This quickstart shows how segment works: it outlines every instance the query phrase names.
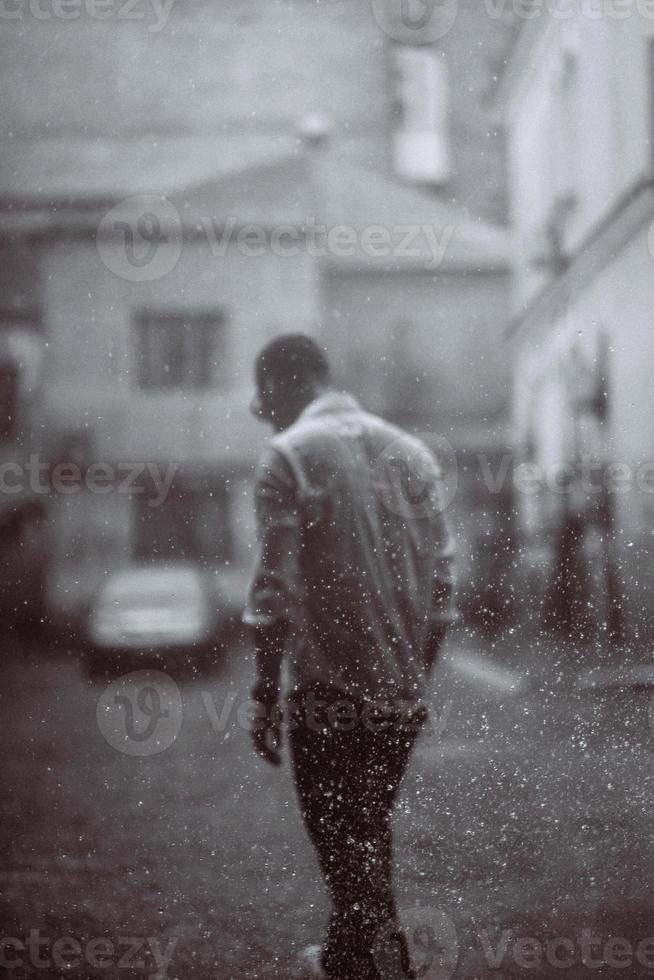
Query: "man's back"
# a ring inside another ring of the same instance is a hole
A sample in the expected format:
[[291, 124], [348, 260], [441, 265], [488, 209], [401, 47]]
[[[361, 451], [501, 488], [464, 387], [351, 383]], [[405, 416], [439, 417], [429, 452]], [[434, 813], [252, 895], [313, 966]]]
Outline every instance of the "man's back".
[[430, 624], [450, 619], [451, 564], [452, 550], [442, 511], [441, 477], [438, 464], [424, 444], [377, 417], [363, 411], [351, 396], [331, 391], [309, 405], [293, 425], [272, 439], [270, 455], [262, 468], [257, 495], [259, 508], [264, 507], [278, 530], [269, 558], [281, 560], [278, 578], [286, 604], [296, 606], [290, 618], [296, 629], [289, 657], [297, 684], [319, 680], [352, 695], [418, 700], [425, 684], [424, 651]]

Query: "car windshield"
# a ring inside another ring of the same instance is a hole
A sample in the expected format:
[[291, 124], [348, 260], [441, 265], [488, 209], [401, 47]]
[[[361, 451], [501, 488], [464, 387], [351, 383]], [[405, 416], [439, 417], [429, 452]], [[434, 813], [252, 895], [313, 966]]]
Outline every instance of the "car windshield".
[[199, 583], [194, 577], [187, 575], [177, 577], [163, 576], [156, 578], [144, 575], [131, 575], [108, 583], [101, 597], [101, 604], [106, 605], [119, 605], [123, 607], [141, 607], [145, 605], [160, 607], [179, 604], [181, 602], [198, 602], [201, 597], [201, 588]]

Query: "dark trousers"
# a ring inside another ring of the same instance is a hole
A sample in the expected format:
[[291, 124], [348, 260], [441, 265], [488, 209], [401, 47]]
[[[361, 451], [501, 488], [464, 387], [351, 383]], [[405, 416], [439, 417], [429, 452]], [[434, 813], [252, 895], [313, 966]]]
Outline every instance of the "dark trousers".
[[[397, 912], [391, 884], [392, 866], [391, 817], [394, 803], [416, 738], [427, 713], [423, 707], [410, 714], [388, 712], [381, 717], [370, 713], [362, 703], [348, 705], [347, 722], [341, 727], [335, 705], [344, 697], [326, 688], [315, 687], [295, 695], [290, 705], [289, 736], [296, 786], [304, 820], [315, 850], [332, 899], [332, 911], [323, 948], [323, 965], [328, 975], [343, 980], [373, 980], [380, 976], [377, 948], [380, 939], [393, 937], [401, 950], [403, 976], [409, 976], [406, 943], [396, 927]], [[354, 714], [359, 721], [352, 728]]]

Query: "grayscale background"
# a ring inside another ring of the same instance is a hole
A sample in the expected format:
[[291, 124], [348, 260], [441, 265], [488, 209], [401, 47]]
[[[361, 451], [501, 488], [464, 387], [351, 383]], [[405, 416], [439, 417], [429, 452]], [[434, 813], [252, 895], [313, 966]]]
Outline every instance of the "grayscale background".
[[[267, 769], [250, 748], [246, 715], [254, 670], [250, 641], [239, 624], [254, 549], [253, 477], [268, 432], [249, 414], [255, 353], [278, 333], [303, 330], [316, 336], [329, 355], [337, 382], [370, 409], [421, 436], [442, 460], [448, 516], [457, 541], [458, 623], [450, 632], [429, 693], [432, 724], [420, 739], [395, 817], [397, 894], [412, 946], [428, 978], [637, 977], [654, 975], [652, 804], [654, 555], [654, 2], [640, 0], [0, 0], [0, 596], [3, 771], [0, 971], [11, 977], [286, 979], [297, 950], [319, 937], [328, 905], [287, 772]], [[420, 482], [419, 466], [406, 485], [409, 505]]]

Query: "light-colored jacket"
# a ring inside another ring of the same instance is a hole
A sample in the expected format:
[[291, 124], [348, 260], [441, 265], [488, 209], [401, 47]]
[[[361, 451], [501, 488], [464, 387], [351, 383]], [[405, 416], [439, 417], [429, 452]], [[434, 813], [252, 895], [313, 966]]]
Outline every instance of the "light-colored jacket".
[[430, 625], [452, 620], [452, 572], [453, 544], [443, 514], [442, 478], [438, 462], [424, 443], [363, 409], [352, 396], [332, 390], [309, 404], [290, 428], [274, 436], [259, 468], [256, 486], [256, 505], [259, 551], [244, 618], [250, 625], [267, 625], [286, 618], [291, 625], [288, 659], [295, 688], [320, 681], [355, 697], [419, 701], [427, 679], [423, 656]]

